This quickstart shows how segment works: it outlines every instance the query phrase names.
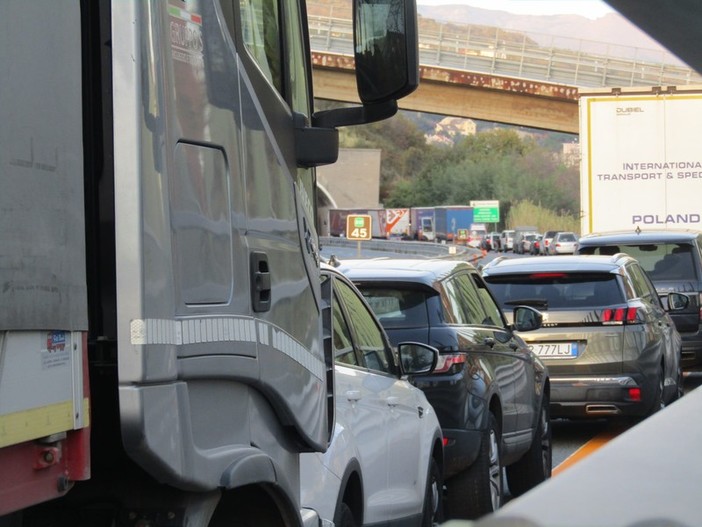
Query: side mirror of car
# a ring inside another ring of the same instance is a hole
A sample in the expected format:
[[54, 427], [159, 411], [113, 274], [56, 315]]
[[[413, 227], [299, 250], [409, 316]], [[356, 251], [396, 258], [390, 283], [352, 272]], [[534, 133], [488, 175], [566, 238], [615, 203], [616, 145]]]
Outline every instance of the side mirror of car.
[[435, 369], [437, 362], [439, 353], [437, 349], [424, 343], [412, 342], [404, 342], [397, 345], [401, 375], [406, 375], [429, 374]]
[[686, 309], [689, 306], [690, 300], [688, 296], [684, 294], [674, 292], [668, 293], [668, 311], [677, 311]]
[[513, 311], [514, 329], [517, 331], [532, 331], [541, 328], [543, 321], [543, 316], [541, 312], [529, 306], [516, 306]]

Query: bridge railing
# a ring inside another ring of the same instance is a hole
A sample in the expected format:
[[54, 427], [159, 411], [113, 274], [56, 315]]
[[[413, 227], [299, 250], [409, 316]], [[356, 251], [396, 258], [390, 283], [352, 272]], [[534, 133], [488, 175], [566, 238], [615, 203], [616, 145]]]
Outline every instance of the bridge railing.
[[[702, 75], [688, 67], [674, 63], [674, 57], [658, 50], [621, 46], [565, 37], [556, 37], [535, 33], [504, 31], [499, 28], [465, 25], [465, 31], [460, 33], [446, 31], [439, 24], [437, 30], [419, 30], [420, 65], [435, 66], [583, 87], [614, 87], [679, 85], [702, 84]], [[312, 50], [353, 54], [352, 20], [337, 16], [309, 15], [309, 26]]]

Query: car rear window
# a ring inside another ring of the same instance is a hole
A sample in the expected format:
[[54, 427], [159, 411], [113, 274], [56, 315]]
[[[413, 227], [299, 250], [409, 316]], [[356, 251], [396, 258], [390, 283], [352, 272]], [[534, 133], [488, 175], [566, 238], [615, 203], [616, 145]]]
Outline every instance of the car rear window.
[[593, 308], [624, 303], [625, 299], [615, 275], [608, 273], [547, 273], [542, 273], [484, 276], [484, 278], [503, 309], [510, 310], [517, 305], [529, 305], [538, 309]]
[[570, 233], [565, 233], [567, 234], [561, 234], [558, 238], [559, 241], [566, 242], [573, 242], [577, 241], [577, 240], [574, 234]]
[[360, 291], [381, 323], [386, 328], [415, 327], [424, 327], [429, 325], [426, 305], [427, 293], [416, 289], [396, 289], [359, 286]]
[[614, 254], [620, 252], [624, 252], [635, 258], [653, 281], [676, 280], [697, 280], [693, 256], [693, 248], [691, 244], [683, 243], [665, 243], [651, 244], [629, 245], [583, 246], [579, 250], [579, 254]]

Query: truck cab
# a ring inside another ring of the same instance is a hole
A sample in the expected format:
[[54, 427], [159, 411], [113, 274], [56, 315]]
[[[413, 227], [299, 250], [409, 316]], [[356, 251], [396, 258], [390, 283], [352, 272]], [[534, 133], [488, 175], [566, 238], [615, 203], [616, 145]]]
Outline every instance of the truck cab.
[[355, 57], [361, 106], [314, 113], [306, 7], [302, 0], [87, 1], [9, 0], [0, 4], [0, 18], [17, 21], [0, 34], [0, 68], [8, 73], [0, 97], [0, 261], [0, 351], [0, 518], [21, 525], [77, 525], [78, 518], [92, 525], [148, 525], [168, 519], [168, 525], [267, 525], [317, 525], [316, 513], [299, 507], [299, 453], [326, 450], [333, 422], [333, 359], [323, 343], [325, 313], [320, 292], [315, 166], [336, 161], [339, 127], [387, 118], [397, 111], [397, 99], [417, 88], [416, 5], [402, 0], [354, 1]]

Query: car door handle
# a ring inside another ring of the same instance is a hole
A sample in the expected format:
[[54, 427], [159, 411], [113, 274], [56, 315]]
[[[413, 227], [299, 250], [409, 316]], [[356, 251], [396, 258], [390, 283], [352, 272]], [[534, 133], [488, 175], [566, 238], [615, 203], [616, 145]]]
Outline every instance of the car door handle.
[[391, 407], [396, 407], [399, 403], [399, 398], [395, 396], [390, 396], [386, 398], [386, 404]]
[[359, 390], [349, 390], [345, 392], [346, 399], [352, 402], [356, 402], [362, 398], [361, 393]]
[[494, 347], [494, 346], [496, 342], [494, 338], [490, 337], [486, 337], [483, 341], [484, 345], [489, 346], [490, 348]]

